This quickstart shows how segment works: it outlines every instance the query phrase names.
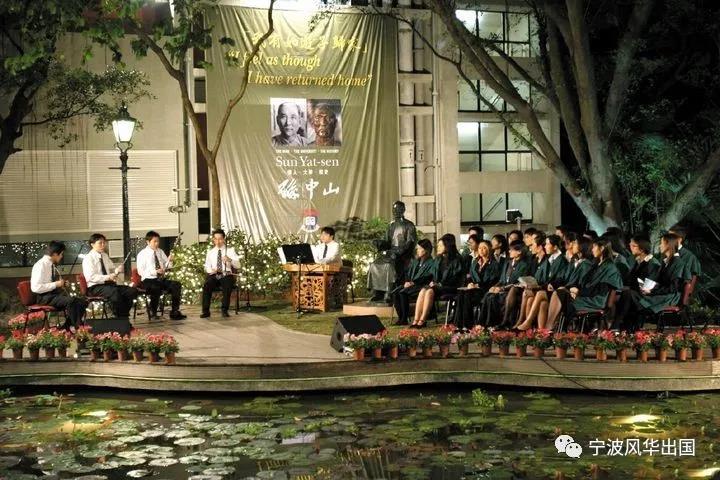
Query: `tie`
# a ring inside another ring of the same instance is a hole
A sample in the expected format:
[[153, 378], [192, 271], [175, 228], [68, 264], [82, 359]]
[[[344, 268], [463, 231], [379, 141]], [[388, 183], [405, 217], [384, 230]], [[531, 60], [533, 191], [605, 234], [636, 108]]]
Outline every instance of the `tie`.
[[56, 282], [58, 279], [59, 281], [59, 275], [55, 266], [54, 264], [52, 267], [51, 280], [51, 282]]
[[156, 270], [161, 268], [161, 265], [157, 255], [157, 252], [154, 253], [155, 266]]
[[509, 283], [510, 278], [515, 267], [515, 262], [512, 262], [509, 269], [508, 270], [506, 278], [505, 283]]
[[223, 270], [222, 253], [220, 249], [218, 249], [217, 260], [217, 272], [218, 274], [222, 274]]
[[328, 249], [328, 245], [326, 244], [325, 243], [324, 250], [322, 258], [325, 259], [327, 254]]
[[102, 253], [100, 256], [100, 261], [101, 271], [103, 275], [107, 275], [108, 274], [103, 260]]

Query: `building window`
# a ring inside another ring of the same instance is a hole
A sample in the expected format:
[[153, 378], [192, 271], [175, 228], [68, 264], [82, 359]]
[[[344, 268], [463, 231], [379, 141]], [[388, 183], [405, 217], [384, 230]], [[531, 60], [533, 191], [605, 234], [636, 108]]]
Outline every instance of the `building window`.
[[[531, 31], [533, 22], [530, 13], [517, 12], [484, 11], [468, 10], [456, 10], [456, 16], [470, 32], [484, 39], [494, 43], [507, 54], [514, 57], [528, 57], [532, 55], [531, 40], [532, 36]], [[490, 50], [490, 55], [498, 55], [494, 51]]]
[[[512, 112], [516, 110], [512, 105], [506, 103], [485, 81], [481, 80], [473, 81], [473, 87], [479, 91], [480, 96], [476, 95], [472, 88], [463, 78], [458, 79], [458, 110], [462, 112], [491, 112], [495, 111], [506, 112]], [[513, 84], [520, 95], [526, 101], [531, 102], [532, 91], [528, 82], [523, 80], [512, 80]]]
[[[459, 154], [459, 172], [496, 171], [521, 171], [536, 170], [542, 168], [534, 158], [528, 145], [511, 131], [504, 124], [497, 122], [457, 122]], [[520, 122], [512, 125], [524, 138], [530, 139], [525, 125]]]
[[533, 192], [522, 192], [518, 193], [473, 193], [463, 194], [460, 196], [461, 208], [461, 225], [500, 223], [504, 223], [506, 216], [506, 210], [511, 209], [519, 209], [523, 216], [523, 221], [533, 222]]

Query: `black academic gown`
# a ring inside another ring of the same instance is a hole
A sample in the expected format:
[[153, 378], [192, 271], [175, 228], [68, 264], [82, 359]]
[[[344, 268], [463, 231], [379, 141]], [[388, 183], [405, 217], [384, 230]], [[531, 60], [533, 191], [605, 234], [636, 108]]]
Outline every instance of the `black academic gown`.
[[644, 259], [640, 261], [636, 261], [626, 280], [626, 285], [633, 290], [639, 290], [639, 284], [638, 279], [643, 280], [648, 279], [656, 281], [660, 272], [661, 267], [661, 263], [656, 257], [651, 257], [647, 261]]
[[521, 276], [528, 276], [530, 268], [528, 262], [524, 259], [519, 259], [514, 261], [507, 259], [501, 273], [500, 280], [495, 286], [501, 287], [503, 290], [498, 293], [487, 293], [482, 300], [480, 312], [480, 321], [486, 326], [494, 326], [498, 324], [502, 321], [504, 308], [509, 288], [516, 284]]
[[473, 259], [470, 268], [470, 283], [476, 284], [478, 287], [466, 290], [459, 290], [455, 299], [454, 316], [453, 323], [459, 328], [463, 328], [470, 329], [475, 325], [475, 321], [473, 313], [476, 306], [478, 306], [490, 287], [498, 282], [500, 278], [501, 265], [492, 256], [488, 261], [481, 265], [477, 258]]
[[643, 295], [639, 302], [641, 307], [654, 313], [658, 313], [668, 306], [672, 306], [679, 305], [681, 300], [685, 283], [690, 280], [690, 269], [686, 263], [677, 255], [669, 261], [663, 261], [662, 265], [657, 278], [657, 285], [653, 289], [649, 295]]
[[691, 277], [694, 276], [700, 276], [702, 272], [701, 269], [701, 265], [696, 255], [686, 247], [684, 246], [678, 250], [678, 254], [685, 265], [687, 271], [685, 274]]
[[611, 261], [605, 261], [600, 264], [595, 264], [591, 271], [587, 275], [584, 283], [577, 297], [572, 303], [575, 311], [580, 310], [597, 310], [605, 308], [608, 296], [611, 290], [618, 290], [622, 288], [623, 282], [620, 272], [617, 267], [615, 262]]
[[466, 269], [463, 268], [464, 262], [461, 256], [457, 255], [452, 260], [443, 256], [439, 256], [434, 259], [433, 275], [434, 289], [437, 295], [442, 295], [455, 293], [458, 287], [462, 286], [464, 282]]
[[567, 279], [568, 262], [564, 255], [560, 254], [551, 264], [549, 256], [538, 268], [535, 275], [536, 282], [545, 290], [551, 284], [554, 290], [565, 284]]

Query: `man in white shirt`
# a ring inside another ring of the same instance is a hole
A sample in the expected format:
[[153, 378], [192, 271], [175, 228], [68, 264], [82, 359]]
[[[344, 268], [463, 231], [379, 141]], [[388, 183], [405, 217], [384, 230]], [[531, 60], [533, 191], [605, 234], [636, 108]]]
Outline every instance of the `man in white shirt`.
[[137, 289], [128, 286], [116, 284], [117, 275], [123, 271], [122, 265], [116, 267], [105, 251], [107, 241], [104, 235], [97, 233], [91, 235], [89, 242], [91, 250], [85, 257], [82, 264], [84, 276], [88, 285], [88, 291], [91, 295], [104, 297], [109, 301], [117, 318], [129, 319], [129, 313], [137, 294]]
[[225, 232], [221, 229], [217, 229], [212, 232], [212, 240], [214, 247], [207, 253], [204, 267], [206, 272], [207, 276], [203, 289], [201, 318], [206, 318], [210, 316], [210, 304], [213, 291], [219, 287], [222, 289], [222, 317], [229, 317], [230, 296], [236, 282], [236, 278], [233, 274], [233, 269], [239, 268], [239, 257], [233, 247], [227, 247], [225, 240]]
[[70, 296], [64, 288], [69, 284], [61, 278], [57, 268], [64, 256], [65, 246], [62, 242], [51, 241], [44, 256], [33, 265], [31, 277], [31, 291], [36, 294], [37, 303], [41, 305], [48, 305], [65, 312], [66, 321], [62, 328], [76, 327], [81, 324], [88, 304], [83, 298]]
[[313, 253], [315, 262], [319, 264], [338, 265], [342, 265], [341, 250], [340, 245], [334, 240], [335, 230], [331, 227], [326, 226], [321, 230], [320, 239], [320, 244], [313, 246]]
[[142, 283], [150, 298], [150, 307], [151, 317], [157, 319], [157, 311], [160, 297], [164, 292], [171, 293], [171, 306], [170, 318], [174, 320], [181, 320], [187, 318], [179, 310], [181, 299], [181, 285], [178, 281], [169, 280], [165, 275], [172, 259], [172, 253], [169, 259], [160, 247], [160, 235], [154, 231], [150, 231], [145, 235], [147, 246], [137, 254], [136, 260], [138, 273], [141, 277]]

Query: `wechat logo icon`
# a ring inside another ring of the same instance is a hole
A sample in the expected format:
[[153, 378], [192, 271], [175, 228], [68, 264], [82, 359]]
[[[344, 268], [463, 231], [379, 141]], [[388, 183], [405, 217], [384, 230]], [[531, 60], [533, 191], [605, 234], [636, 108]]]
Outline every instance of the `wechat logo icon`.
[[559, 435], [555, 440], [555, 446], [558, 453], [565, 453], [568, 457], [573, 458], [579, 458], [582, 453], [582, 447], [577, 443], [574, 440], [571, 436], [567, 435]]

